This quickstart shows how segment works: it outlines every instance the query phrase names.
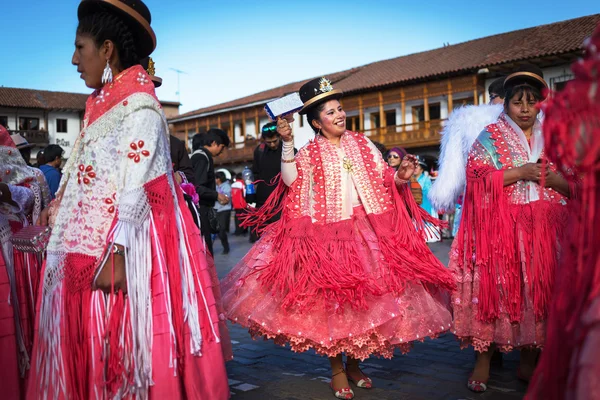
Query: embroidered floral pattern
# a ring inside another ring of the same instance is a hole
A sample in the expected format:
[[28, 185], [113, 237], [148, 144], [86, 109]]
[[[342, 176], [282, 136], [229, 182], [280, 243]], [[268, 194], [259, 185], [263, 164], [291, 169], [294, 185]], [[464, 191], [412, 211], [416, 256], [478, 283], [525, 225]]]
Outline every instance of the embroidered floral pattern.
[[79, 185], [83, 182], [86, 186], [90, 184], [92, 179], [96, 178], [96, 174], [93, 170], [93, 169], [92, 165], [83, 166], [85, 165], [81, 163], [78, 167], [77, 180]]
[[146, 74], [139, 72], [138, 74], [137, 81], [140, 85], [144, 85], [149, 83], [149, 81]]
[[96, 104], [104, 103], [110, 95], [110, 93], [109, 92], [105, 92], [104, 89], [101, 89], [101, 90], [97, 97], [96, 98]]
[[133, 160], [135, 163], [139, 163], [141, 159], [141, 156], [148, 157], [149, 157], [150, 153], [147, 149], [143, 149], [144, 145], [145, 144], [143, 140], [138, 140], [137, 143], [135, 142], [130, 143], [130, 147], [132, 151], [128, 153], [128, 158]]
[[104, 203], [107, 205], [108, 205], [107, 211], [109, 214], [113, 214], [115, 211], [115, 207], [116, 193], [113, 193], [112, 197], [108, 197], [104, 199]]

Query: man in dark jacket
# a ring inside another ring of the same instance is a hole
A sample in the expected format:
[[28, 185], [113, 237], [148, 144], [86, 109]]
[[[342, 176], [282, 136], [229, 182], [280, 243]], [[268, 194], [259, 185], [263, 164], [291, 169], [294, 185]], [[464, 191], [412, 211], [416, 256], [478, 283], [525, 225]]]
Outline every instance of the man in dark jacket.
[[[252, 169], [255, 181], [261, 181], [256, 184], [256, 193], [255, 197], [256, 207], [259, 208], [264, 204], [275, 189], [277, 185], [269, 185], [272, 181], [281, 171], [282, 140], [280, 136], [277, 132], [277, 126], [276, 122], [270, 122], [263, 126], [261, 133], [262, 143], [255, 149]], [[250, 242], [255, 242], [258, 237], [255, 230], [252, 230], [250, 238]], [[268, 222], [270, 223], [277, 221], [280, 217], [279, 213]]]
[[189, 183], [195, 184], [194, 170], [193, 167], [192, 162], [186, 149], [184, 142], [172, 135], [170, 135], [170, 152], [172, 160], [173, 166], [173, 170], [182, 172], [186, 177]]
[[213, 251], [209, 216], [209, 212], [214, 212], [213, 208], [217, 200], [221, 204], [226, 204], [230, 201], [226, 196], [217, 192], [216, 187], [215, 175], [213, 158], [219, 155], [230, 143], [229, 137], [222, 129], [213, 128], [204, 134], [197, 134], [193, 137], [192, 142], [193, 151], [191, 159], [196, 190], [199, 196], [199, 210], [201, 225], [201, 231], [211, 255]]

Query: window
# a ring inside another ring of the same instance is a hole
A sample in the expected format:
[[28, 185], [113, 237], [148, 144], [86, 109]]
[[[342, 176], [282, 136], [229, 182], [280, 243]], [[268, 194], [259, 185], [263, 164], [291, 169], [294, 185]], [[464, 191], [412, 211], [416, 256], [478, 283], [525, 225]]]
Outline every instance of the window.
[[474, 100], [473, 96], [468, 98], [454, 99], [453, 104], [454, 109], [456, 109], [458, 107], [469, 105], [474, 105]]
[[370, 116], [371, 125], [371, 129], [375, 129], [381, 127], [381, 121], [379, 112], [375, 113], [371, 113]]
[[21, 117], [19, 117], [19, 130], [39, 130], [39, 118]]
[[59, 133], [67, 133], [67, 120], [65, 119], [57, 119], [56, 122], [56, 131]]
[[355, 116], [351, 117], [347, 117], [346, 120], [346, 129], [353, 131], [357, 131], [361, 130], [360, 125], [360, 117], [358, 116]]
[[386, 126], [395, 126], [396, 124], [396, 110], [385, 111], [386, 122]]
[[562, 91], [566, 85], [569, 81], [564, 81], [560, 82], [556, 82], [554, 85], [556, 93], [557, 92]]
[[0, 125], [1, 125], [8, 129], [8, 117], [6, 116], [0, 116]]
[[[441, 110], [440, 103], [433, 104], [429, 104], [429, 120], [436, 120], [440, 119], [441, 115]], [[420, 105], [422, 106], [412, 107], [413, 113], [413, 120], [416, 122], [425, 121], [425, 114], [424, 105]]]
[[549, 86], [552, 88], [556, 91], [560, 91], [565, 88], [566, 83], [574, 78], [573, 74], [570, 73], [566, 71], [564, 71], [562, 75], [556, 77], [550, 78]]

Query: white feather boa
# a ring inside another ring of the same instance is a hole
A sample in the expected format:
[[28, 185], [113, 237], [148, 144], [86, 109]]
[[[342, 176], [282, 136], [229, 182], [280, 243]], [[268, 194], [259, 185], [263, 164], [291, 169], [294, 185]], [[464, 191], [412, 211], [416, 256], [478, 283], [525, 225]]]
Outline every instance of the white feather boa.
[[466, 166], [468, 154], [475, 140], [486, 126], [495, 122], [503, 109], [503, 105], [491, 105], [487, 105], [461, 107], [453, 111], [441, 133], [442, 137], [441, 144], [441, 154], [438, 162], [439, 168], [439, 174], [427, 196], [436, 210], [453, 210], [458, 198], [464, 191], [466, 180]]

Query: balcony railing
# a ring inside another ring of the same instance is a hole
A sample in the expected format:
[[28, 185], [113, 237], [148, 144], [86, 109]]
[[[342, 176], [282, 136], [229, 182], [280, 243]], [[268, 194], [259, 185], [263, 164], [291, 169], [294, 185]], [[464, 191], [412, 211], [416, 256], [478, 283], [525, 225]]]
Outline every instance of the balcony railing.
[[399, 146], [408, 148], [415, 147], [420, 147], [436, 145], [440, 143], [441, 137], [440, 133], [444, 125], [446, 120], [433, 120], [401, 125], [395, 125], [363, 131], [371, 140], [380, 142], [388, 148], [395, 146]]
[[214, 159], [214, 163], [217, 165], [231, 164], [247, 162], [252, 161], [253, 159], [254, 150], [258, 142], [254, 142], [251, 146], [246, 146], [242, 148], [228, 148], [223, 151], [219, 156]]
[[[407, 148], [421, 147], [439, 145], [441, 138], [440, 133], [446, 121], [447, 120], [433, 120], [429, 121], [423, 121], [411, 124], [388, 126], [384, 128], [379, 128], [363, 131], [371, 140], [380, 142], [388, 148], [395, 146], [399, 146]], [[214, 159], [216, 165], [234, 164], [252, 161], [254, 150], [259, 142], [255, 141], [246, 144], [246, 147], [225, 149], [222, 154]]]
[[25, 138], [30, 144], [35, 144], [39, 146], [46, 147], [49, 143], [49, 136], [48, 131], [42, 130], [11, 130], [8, 132], [12, 135], [13, 134], [19, 134]]

